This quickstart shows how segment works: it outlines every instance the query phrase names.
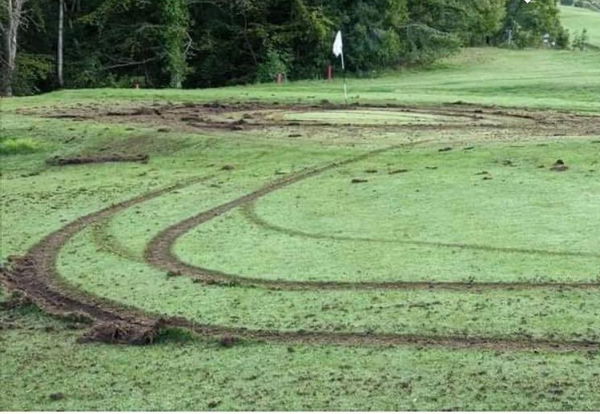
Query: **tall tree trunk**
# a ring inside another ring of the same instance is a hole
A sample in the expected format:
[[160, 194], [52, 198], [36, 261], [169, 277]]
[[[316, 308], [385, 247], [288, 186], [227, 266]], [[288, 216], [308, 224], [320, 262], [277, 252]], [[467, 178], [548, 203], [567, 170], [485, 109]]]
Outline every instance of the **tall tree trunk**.
[[2, 69], [2, 95], [7, 96], [12, 96], [13, 92], [13, 85], [16, 69], [16, 61], [18, 41], [18, 29], [24, 19], [23, 12], [23, 7], [27, 0], [3, 0], [1, 7], [5, 8], [6, 22], [0, 24], [0, 30], [5, 40], [4, 44], [5, 52], [5, 62]]
[[12, 96], [12, 78], [14, 70], [14, 60], [10, 57], [13, 55], [11, 49], [11, 26], [9, 22], [5, 28], [4, 26], [2, 32], [4, 39], [3, 45], [6, 57], [3, 63], [2, 72], [2, 96]]
[[65, 7], [64, 0], [59, 0], [58, 28], [57, 54], [56, 68], [57, 72], [57, 83], [59, 88], [63, 88], [64, 84], [63, 71], [63, 51], [64, 21], [64, 11]]
[[184, 80], [188, 71], [186, 51], [186, 39], [188, 36], [189, 23], [190, 23], [187, 0], [163, 0], [162, 14], [164, 21], [163, 35], [164, 49], [166, 57], [166, 69], [170, 77], [169, 86], [172, 88], [181, 88]]

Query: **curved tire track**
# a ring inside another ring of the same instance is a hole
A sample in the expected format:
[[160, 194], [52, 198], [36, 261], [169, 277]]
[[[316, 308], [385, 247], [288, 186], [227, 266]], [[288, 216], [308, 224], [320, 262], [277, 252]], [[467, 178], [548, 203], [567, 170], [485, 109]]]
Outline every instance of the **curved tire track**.
[[150, 325], [154, 323], [156, 318], [146, 316], [116, 303], [98, 299], [78, 291], [62, 282], [56, 268], [58, 256], [63, 246], [75, 235], [90, 225], [101, 222], [117, 213], [137, 204], [160, 196], [172, 191], [207, 180], [212, 177], [201, 177], [192, 179], [124, 201], [77, 219], [56, 231], [52, 232], [29, 249], [25, 256], [11, 259], [9, 267], [0, 268], [0, 276], [9, 289], [24, 292], [31, 300], [50, 313], [62, 315], [66, 314], [85, 315], [97, 322], [122, 322], [134, 325]]
[[282, 233], [287, 235], [318, 240], [366, 242], [370, 242], [390, 244], [399, 244], [430, 247], [463, 249], [505, 253], [524, 254], [563, 257], [583, 257], [600, 259], [600, 254], [584, 252], [556, 251], [552, 250], [499, 247], [477, 244], [455, 243], [451, 243], [406, 239], [385, 239], [362, 237], [340, 236], [335, 236], [324, 234], [314, 233], [283, 227], [269, 222], [257, 214], [255, 208], [254, 202], [245, 204], [241, 209], [245, 217], [251, 222], [261, 228], [275, 232]]
[[[12, 259], [9, 267], [0, 269], [0, 280], [11, 289], [22, 291], [44, 310], [56, 315], [75, 314], [87, 316], [97, 323], [119, 324], [152, 329], [158, 325], [184, 328], [209, 337], [230, 336], [243, 338], [247, 340], [308, 344], [363, 345], [401, 345], [434, 346], [450, 348], [475, 348], [499, 350], [526, 350], [543, 349], [563, 351], [587, 351], [600, 349], [600, 343], [583, 341], [552, 341], [543, 339], [499, 338], [389, 334], [310, 332], [301, 331], [287, 332], [226, 327], [217, 325], [197, 324], [184, 318], [173, 318], [163, 319], [156, 315], [105, 299], [101, 299], [80, 291], [62, 281], [56, 267], [60, 250], [75, 235], [89, 226], [134, 205], [162, 195], [166, 193], [206, 179], [202, 178], [178, 184], [131, 199], [79, 218], [45, 237], [31, 248], [24, 257]], [[269, 188], [285, 185], [351, 161], [350, 160], [291, 176], [244, 197], [248, 199], [268, 193]], [[237, 201], [212, 209], [208, 216], [224, 211]]]
[[[245, 286], [281, 290], [367, 290], [371, 289], [400, 290], [412, 289], [477, 290], [517, 290], [554, 288], [559, 289], [569, 288], [574, 289], [600, 289], [600, 283], [588, 282], [455, 282], [416, 281], [364, 282], [315, 281], [299, 281], [279, 279], [272, 280], [238, 275], [192, 265], [184, 262], [172, 251], [177, 240], [191, 230], [238, 207], [250, 205], [257, 200], [275, 191], [335, 168], [362, 160], [368, 157], [404, 146], [422, 143], [422, 141], [411, 144], [398, 145], [366, 153], [360, 156], [314, 169], [294, 174], [274, 182], [246, 195], [205, 211], [167, 228], [154, 237], [147, 246], [144, 255], [146, 262], [159, 269], [177, 275], [184, 275], [207, 284], [219, 284], [229, 286]], [[562, 256], [580, 256], [572, 253], [505, 248], [501, 249], [486, 246], [406, 241], [408, 243], [441, 247], [470, 248], [482, 250], [495, 250], [514, 253], [543, 254]], [[293, 232], [297, 235], [306, 233]]]

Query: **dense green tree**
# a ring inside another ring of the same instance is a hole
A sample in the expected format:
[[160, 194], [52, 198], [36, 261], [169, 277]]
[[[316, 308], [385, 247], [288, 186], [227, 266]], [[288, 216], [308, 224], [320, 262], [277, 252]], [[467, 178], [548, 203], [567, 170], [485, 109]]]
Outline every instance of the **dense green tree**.
[[[555, 0], [537, 0], [528, 4], [520, 0], [84, 0], [21, 0], [29, 25], [19, 31], [18, 54], [14, 54], [13, 71], [6, 71], [11, 56], [6, 46], [1, 49], [2, 73], [15, 73], [10, 80], [4, 75], [4, 84], [20, 94], [49, 90], [61, 84], [59, 67], [64, 66], [64, 87], [130, 87], [138, 83], [145, 87], [202, 87], [273, 80], [279, 72], [292, 79], [323, 77], [328, 64], [340, 64], [332, 55], [331, 48], [336, 30], [343, 30], [347, 69], [355, 73], [366, 73], [400, 65], [429, 63], [463, 46], [510, 44], [515, 47], [542, 46], [545, 39], [560, 48], [569, 45], [567, 33], [560, 24]], [[7, 8], [0, 6], [0, 23], [7, 28]], [[13, 4], [15, 0], [0, 0], [2, 6]], [[3, 45], [8, 44], [3, 30]]]
[[541, 46], [544, 42], [545, 34], [547, 40], [554, 43], [560, 47], [568, 47], [568, 34], [561, 24], [559, 16], [559, 10], [556, 4], [556, 0], [537, 0], [528, 4], [520, 0], [507, 0], [507, 17], [505, 21], [503, 37], [510, 33], [510, 42], [519, 47], [536, 46]]
[[25, 21], [25, 8], [28, 0], [2, 0], [0, 3], [0, 33], [2, 36], [3, 56], [2, 63], [2, 68], [0, 75], [2, 79], [1, 86], [3, 95], [11, 96], [13, 93], [13, 85], [17, 68], [17, 60], [18, 40], [20, 32]]
[[163, 29], [162, 30], [164, 55], [166, 62], [166, 66], [169, 77], [169, 86], [173, 88], [181, 88], [188, 71], [186, 51], [191, 45], [191, 38], [188, 42], [189, 37], [188, 33], [189, 15], [187, 0], [163, 0], [160, 11]]
[[[349, 69], [355, 71], [367, 71], [394, 65], [401, 64], [406, 46], [403, 36], [403, 29], [408, 20], [407, 0], [339, 0], [330, 2], [329, 7], [329, 12], [334, 18], [336, 29], [341, 29], [344, 35], [346, 59]], [[331, 45], [335, 32], [331, 31], [328, 40], [328, 53], [331, 54]]]

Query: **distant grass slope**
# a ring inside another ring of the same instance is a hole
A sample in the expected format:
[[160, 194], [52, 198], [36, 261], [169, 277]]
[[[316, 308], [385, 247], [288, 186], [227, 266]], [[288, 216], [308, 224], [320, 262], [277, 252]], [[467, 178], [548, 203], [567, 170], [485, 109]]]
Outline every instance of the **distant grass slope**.
[[565, 27], [569, 29], [573, 37], [574, 33], [581, 33], [582, 29], [587, 29], [589, 38], [588, 43], [594, 46], [600, 47], [600, 12], [571, 6], [561, 6], [561, 19]]
[[[396, 71], [374, 79], [349, 79], [350, 101], [362, 103], [395, 104], [417, 104], [434, 105], [458, 101], [491, 105], [557, 109], [600, 113], [600, 51], [589, 52], [545, 50], [508, 50], [492, 48], [470, 48], [427, 69]], [[344, 102], [341, 79], [332, 82], [318, 81], [299, 81], [280, 86], [267, 84], [211, 89], [187, 90], [145, 90], [121, 89], [65, 90], [34, 98], [17, 98], [3, 101], [1, 105], [6, 111], [26, 106], [59, 105], [75, 102], [104, 102], [117, 105], [124, 100], [141, 101], [192, 101], [196, 102], [225, 101], [258, 101], [272, 103], [318, 103], [324, 100], [339, 103]], [[592, 12], [582, 11], [572, 8], [573, 12], [593, 16]]]

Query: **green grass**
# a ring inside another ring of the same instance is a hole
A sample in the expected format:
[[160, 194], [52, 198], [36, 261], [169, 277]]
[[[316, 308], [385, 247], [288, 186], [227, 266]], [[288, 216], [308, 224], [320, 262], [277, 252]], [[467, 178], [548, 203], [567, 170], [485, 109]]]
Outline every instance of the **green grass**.
[[[588, 140], [534, 145], [517, 148], [507, 145], [484, 145], [468, 151], [438, 152], [436, 147], [396, 151], [313, 178], [277, 192], [257, 202], [255, 214], [273, 228], [258, 225], [240, 212], [235, 212], [198, 228], [184, 237], [176, 247], [176, 252], [186, 261], [214, 269], [270, 279], [357, 281], [428, 281], [433, 279], [444, 281], [594, 281], [600, 279], [598, 246], [600, 237], [588, 223], [599, 221], [600, 189], [593, 143]], [[552, 172], [548, 167], [559, 158], [567, 159], [573, 166], [567, 174]], [[369, 179], [368, 183], [356, 185], [350, 182], [355, 177]], [[389, 175], [388, 171], [401, 168], [409, 170], [405, 174]], [[507, 249], [537, 250], [541, 253], [511, 252]], [[552, 253], [572, 253], [570, 257], [552, 255]], [[479, 245], [492, 251], [478, 250]], [[467, 248], [456, 247], [466, 243]], [[448, 245], [440, 248], [436, 243]]]
[[532, 336], [538, 338], [550, 337], [566, 340], [598, 340], [600, 336], [600, 314], [596, 291], [565, 290], [559, 294], [553, 289], [518, 292], [504, 290], [485, 293], [464, 294], [459, 292], [393, 291], [287, 292], [245, 288], [209, 287], [193, 283], [185, 278], [172, 278], [143, 264], [97, 252], [97, 250], [83, 233], [66, 247], [61, 258], [60, 271], [68, 282], [93, 294], [153, 312], [185, 317], [196, 322], [257, 329], [274, 329], [284, 331], [306, 330], [344, 332], [366, 332], [441, 335], [458, 335], [519, 338]]
[[[287, 331], [356, 332], [525, 338], [576, 341], [600, 341], [600, 304], [597, 290], [558, 289], [472, 291], [326, 291], [302, 292], [201, 285], [183, 277], [170, 277], [142, 262], [146, 244], [164, 228], [207, 209], [239, 197], [288, 174], [393, 145], [427, 141], [410, 148], [397, 149], [339, 167], [284, 188], [200, 226], [180, 239], [173, 250], [185, 261], [217, 270], [268, 279], [338, 281], [382, 281], [386, 280], [576, 282], [598, 282], [600, 180], [598, 176], [598, 136], [548, 136], [514, 119], [506, 130], [495, 126], [461, 129], [456, 117], [367, 109], [354, 112], [317, 110], [275, 113], [283, 119], [326, 122], [336, 127], [273, 127], [240, 131], [219, 130], [159, 132], [157, 125], [110, 124], [105, 121], [73, 121], [16, 114], [17, 108], [80, 108], [84, 105], [136, 106], [146, 102], [188, 102], [253, 100], [303, 103], [340, 100], [338, 83], [300, 82], [278, 87], [263, 85], [205, 91], [65, 91], [32, 98], [2, 100], [3, 135], [38, 144], [35, 151], [1, 157], [0, 257], [23, 254], [34, 242], [72, 220], [112, 204], [196, 176], [206, 180], [140, 204], [76, 235], [60, 252], [58, 267], [64, 282], [92, 294], [157, 313], [227, 326]], [[443, 410], [597, 410], [600, 406], [598, 352], [494, 351], [424, 347], [350, 347], [244, 342], [226, 350], [216, 340], [175, 333], [146, 348], [75, 344], [86, 326], [49, 317], [32, 306], [0, 311], [0, 410], [246, 410]], [[473, 49], [424, 72], [406, 71], [368, 80], [351, 80], [351, 89], [361, 102], [427, 104], [459, 101], [600, 113], [598, 53]], [[121, 152], [150, 153], [149, 164], [125, 163], [60, 167], [45, 165], [51, 156]], [[561, 174], [548, 169], [559, 157], [571, 168]], [[453, 243], [497, 248], [493, 250], [446, 246]], [[424, 129], [390, 127], [408, 124], [422, 125]], [[432, 128], [430, 124], [452, 124], [450, 129]], [[368, 183], [352, 184], [352, 178], [367, 178]], [[538, 250], [547, 252], [514, 252], [506, 249]], [[484, 120], [496, 124], [504, 120], [492, 117]], [[398, 168], [408, 172], [389, 175]], [[0, 301], [8, 299], [0, 288]]]
[[0, 155], [4, 155], [25, 154], [34, 152], [39, 151], [40, 144], [30, 139], [12, 138], [5, 138], [0, 140]]
[[[350, 101], [363, 103], [418, 104], [434, 105], [459, 101], [504, 106], [514, 106], [594, 112], [600, 112], [600, 51], [582, 53], [575, 51], [535, 50], [505, 50], [490, 48], [465, 49], [459, 54], [435, 65], [428, 70], [410, 70], [395, 72], [373, 79], [349, 80]], [[148, 90], [118, 89], [61, 91], [34, 98], [20, 98], [1, 103], [8, 111], [18, 107], [85, 104], [109, 104], [113, 107], [126, 102], [162, 102], [167, 101], [194, 102], [227, 101], [231, 102], [252, 101], [307, 104], [327, 101], [343, 103], [342, 83], [338, 80], [331, 83], [320, 81], [308, 81], [294, 82], [281, 86], [266, 84], [204, 90]]]
[[[417, 410], [459, 409], [486, 410], [596, 410], [600, 405], [597, 389], [600, 385], [600, 369], [597, 355], [564, 354], [549, 352], [498, 352], [433, 349], [426, 351], [412, 347], [398, 348], [356, 348], [321, 346], [293, 346], [250, 343], [228, 349], [219, 347], [216, 342], [197, 340], [186, 343], [168, 341], [151, 347], [114, 347], [103, 345], [79, 345], [74, 342], [81, 331], [69, 324], [43, 317], [33, 309], [0, 313], [0, 322], [18, 324], [0, 336], [2, 364], [0, 376], [3, 386], [0, 409], [5, 410], [215, 410], [221, 411], [245, 409], [260, 410]], [[53, 401], [50, 396], [62, 392], [63, 398]]]
[[[528, 292], [496, 291], [484, 295], [443, 292], [272, 292], [252, 289], [204, 287], [183, 279], [172, 279], [140, 262], [145, 246], [160, 229], [249, 191], [259, 184], [248, 179], [248, 152], [238, 171], [226, 181], [219, 178], [139, 205], [114, 217], [107, 231], [119, 246], [126, 246], [135, 260], [115, 257], [98, 243], [92, 231], [81, 233], [64, 250], [60, 260], [62, 274], [69, 282], [94, 294], [148, 310], [186, 317], [196, 321], [259, 329], [356, 331], [476, 335], [503, 337], [531, 336], [595, 340], [599, 331], [596, 291], [566, 291], [553, 297], [553, 289]], [[442, 169], [415, 177], [438, 182], [441, 188], [469, 183], [464, 193], [473, 193], [473, 183], [495, 186], [474, 173], [485, 167], [499, 175], [506, 174], [507, 195], [485, 201], [498, 190], [482, 187], [482, 199], [472, 202], [483, 215], [473, 228], [463, 228], [474, 219], [468, 209], [463, 215], [446, 210], [448, 200], [460, 200], [460, 193], [452, 187], [445, 192], [420, 182], [418, 186], [445, 200], [436, 210], [429, 199], [411, 198], [414, 217], [391, 215], [386, 209], [401, 202], [409, 209], [405, 194], [414, 191], [394, 190], [394, 185], [405, 185], [411, 174], [378, 177], [393, 196], [387, 197], [348, 183], [355, 174], [332, 172], [280, 191], [258, 202], [261, 214], [281, 225], [300, 226], [303, 231], [339, 233], [343, 224], [342, 234], [379, 237], [393, 225], [441, 233], [446, 237], [477, 237], [478, 229], [504, 247], [520, 246], [514, 230], [521, 226], [521, 248], [571, 249], [595, 253], [597, 233], [589, 227], [589, 217], [596, 215], [594, 197], [598, 196], [597, 182], [583, 172], [560, 174], [537, 169], [537, 157], [557, 151], [585, 167], [593, 155], [582, 150], [594, 144], [576, 141], [571, 143], [526, 146], [522, 148], [489, 144], [468, 157], [462, 153], [438, 155], [436, 147], [416, 150], [406, 158], [397, 151], [349, 168], [364, 174], [364, 168], [398, 163], [411, 169], [425, 158]], [[525, 281], [596, 281], [598, 277], [598, 258], [554, 257], [546, 255], [461, 251], [436, 247], [398, 247], [385, 243], [311, 240], [257, 229], [238, 210], [196, 229], [178, 243], [175, 250], [184, 260], [211, 268], [267, 279], [360, 281], [383, 280]], [[518, 184], [532, 174], [531, 180], [552, 183], [552, 178], [587, 191], [564, 194], [557, 206], [552, 186], [545, 192], [531, 192], [531, 183]], [[275, 171], [266, 161], [290, 157], [301, 164], [303, 155], [308, 166], [318, 160], [299, 153], [263, 154], [261, 163], [254, 164], [254, 171]], [[523, 205], [513, 215], [495, 216], [506, 200], [521, 200]], [[517, 166], [509, 167], [496, 162], [510, 157]], [[440, 182], [443, 170], [455, 171], [456, 176], [446, 174]], [[481, 224], [491, 221], [488, 235]], [[344, 154], [336, 152], [327, 156], [336, 159]], [[433, 214], [441, 214], [443, 219], [431, 220]], [[541, 199], [528, 200], [530, 192]], [[419, 221], [419, 211], [429, 212]], [[260, 304], [261, 312], [251, 311]], [[220, 181], [218, 190], [211, 186]], [[525, 208], [531, 204], [535, 211]]]
[[600, 47], [600, 13], [592, 10], [570, 6], [561, 6], [561, 19], [565, 27], [570, 30], [572, 38], [577, 34], [581, 33], [583, 29], [586, 29], [589, 37], [587, 43], [593, 46]]

